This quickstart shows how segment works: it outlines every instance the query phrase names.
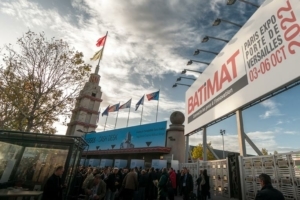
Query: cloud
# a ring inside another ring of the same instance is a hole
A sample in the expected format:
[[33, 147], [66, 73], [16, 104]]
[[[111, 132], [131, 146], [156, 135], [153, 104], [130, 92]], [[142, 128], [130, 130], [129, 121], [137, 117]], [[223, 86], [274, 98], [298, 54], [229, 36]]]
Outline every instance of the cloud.
[[[224, 0], [207, 1], [181, 0], [149, 1], [143, 0], [135, 0], [121, 1], [117, 0], [103, 1], [82, 0], [58, 1], [45, 1], [35, 0], [5, 0], [0, 2], [0, 13], [2, 18], [14, 18], [16, 23], [15, 27], [19, 27], [18, 38], [29, 29], [35, 32], [45, 31], [47, 37], [62, 38], [77, 50], [82, 51], [85, 56], [85, 61], [95, 66], [97, 63], [90, 62], [89, 58], [98, 50], [95, 44], [96, 40], [108, 31], [108, 37], [100, 67], [102, 98], [101, 111], [109, 105], [115, 104], [119, 102], [124, 103], [132, 97], [133, 106], [144, 95], [161, 89], [158, 120], [168, 119], [171, 113], [176, 110], [184, 111], [184, 91], [182, 93], [170, 92], [171, 87], [178, 75], [192, 56], [193, 51], [197, 48], [203, 36], [208, 35], [229, 39], [236, 33], [237, 28], [223, 24], [219, 27], [212, 27], [211, 25], [214, 19], [221, 15], [228, 17], [241, 13], [245, 21], [250, 13], [244, 13], [244, 4], [240, 3], [230, 7], [225, 5]], [[154, 122], [156, 114], [156, 102], [146, 102], [143, 117], [144, 122]], [[130, 125], [139, 125], [140, 111], [135, 112], [132, 108], [130, 116]], [[219, 51], [224, 44], [213, 40], [202, 46]], [[127, 112], [120, 112], [117, 127], [125, 127], [127, 120]], [[204, 65], [190, 65], [188, 69], [199, 70]], [[113, 114], [108, 119], [108, 125], [114, 125]], [[99, 129], [103, 128], [105, 120], [101, 118], [99, 124]], [[66, 132], [57, 122], [57, 126], [60, 133]], [[208, 56], [203, 61], [211, 62], [212, 57]]]
[[274, 116], [281, 116], [283, 115], [280, 111], [278, 107], [282, 105], [278, 103], [277, 104], [274, 100], [268, 99], [264, 101], [259, 105], [261, 105], [265, 108], [267, 108], [267, 112], [266, 110], [265, 113], [258, 116], [262, 119], [267, 119]]
[[[253, 131], [255, 132], [251, 132], [247, 133], [248, 136], [257, 147], [261, 150], [262, 148], [266, 148], [272, 154], [275, 150], [279, 152], [279, 153], [283, 153], [292, 151], [296, 151], [297, 149], [290, 147], [281, 147], [276, 141], [276, 132], [270, 131]], [[238, 136], [234, 134], [229, 133], [224, 136], [224, 149], [228, 151], [235, 152], [239, 152], [239, 149]], [[213, 148], [216, 149], [221, 150], [223, 149], [222, 136], [220, 135], [216, 135], [212, 136], [208, 135], [207, 138], [207, 142], [211, 142]], [[198, 145], [200, 142], [202, 145], [202, 133], [197, 133], [197, 134], [190, 136], [190, 137], [189, 141], [190, 145]], [[247, 154], [256, 155], [257, 155], [255, 151], [252, 148], [246, 141], [246, 150]], [[290, 131], [285, 131], [286, 134], [290, 133]]]

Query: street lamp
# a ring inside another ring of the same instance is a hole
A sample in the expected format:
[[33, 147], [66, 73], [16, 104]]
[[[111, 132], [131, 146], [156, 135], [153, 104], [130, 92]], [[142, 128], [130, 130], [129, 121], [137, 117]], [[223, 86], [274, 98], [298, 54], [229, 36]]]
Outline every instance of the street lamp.
[[202, 72], [200, 71], [192, 70], [186, 69], [185, 69], [180, 73], [182, 74], [186, 74], [187, 70], [188, 71], [194, 72], [202, 74]]
[[178, 86], [179, 85], [181, 85], [189, 87], [192, 85], [185, 84], [175, 83], [172, 87], [174, 88]]
[[195, 49], [194, 56], [200, 54], [201, 51], [204, 52], [213, 54], [218, 55], [218, 54], [219, 53], [210, 51], [199, 49], [197, 49], [196, 51]]
[[221, 136], [222, 134], [223, 146], [223, 159], [225, 159], [225, 155], [224, 146], [224, 136], [226, 131], [221, 129], [220, 132]]
[[[243, 3], [249, 4], [255, 7], [259, 8], [260, 6], [256, 4], [243, 0], [238, 0], [241, 2], [245, 2]], [[227, 0], [227, 5], [233, 5], [236, 1], [237, 0]]]
[[187, 79], [195, 81], [197, 79], [193, 78], [183, 77], [178, 77], [177, 80], [177, 81], [181, 81], [182, 78], [185, 79]]
[[225, 22], [239, 27], [242, 27], [242, 25], [236, 23], [226, 20], [218, 18], [214, 21], [213, 26], [218, 26], [221, 22]]
[[230, 41], [228, 40], [227, 40], [215, 37], [209, 36], [205, 36], [202, 41], [202, 43], [203, 43], [207, 42], [210, 38], [213, 39], [222, 41], [227, 43]]
[[187, 65], [190, 65], [194, 63], [192, 62], [200, 63], [208, 65], [211, 63], [201, 61], [193, 60], [189, 60], [187, 63]]

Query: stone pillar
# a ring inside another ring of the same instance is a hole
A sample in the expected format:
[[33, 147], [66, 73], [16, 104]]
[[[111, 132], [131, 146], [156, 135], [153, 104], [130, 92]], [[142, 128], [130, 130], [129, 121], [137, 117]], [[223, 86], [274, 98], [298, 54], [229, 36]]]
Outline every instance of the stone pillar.
[[185, 162], [185, 145], [184, 126], [183, 124], [185, 120], [184, 114], [182, 112], [176, 111], [171, 114], [170, 119], [171, 123], [170, 127], [167, 131], [166, 146], [171, 148], [170, 157], [173, 153], [173, 160], [178, 160], [180, 164]]

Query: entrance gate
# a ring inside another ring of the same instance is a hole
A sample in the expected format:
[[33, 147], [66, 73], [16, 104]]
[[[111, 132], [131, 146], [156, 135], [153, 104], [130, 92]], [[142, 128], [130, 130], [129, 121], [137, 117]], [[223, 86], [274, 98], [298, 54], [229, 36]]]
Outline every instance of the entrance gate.
[[198, 161], [194, 163], [180, 163], [179, 165], [179, 169], [181, 169], [185, 167], [188, 169], [190, 174], [192, 175], [195, 186], [194, 187], [194, 191], [196, 194], [196, 189], [197, 187], [195, 183], [197, 179], [199, 176], [199, 171], [202, 170], [206, 169], [210, 178], [211, 194], [211, 196], [221, 196], [230, 198], [229, 197], [230, 191], [229, 176], [228, 161], [229, 160], [225, 159], [224, 160], [206, 161]]

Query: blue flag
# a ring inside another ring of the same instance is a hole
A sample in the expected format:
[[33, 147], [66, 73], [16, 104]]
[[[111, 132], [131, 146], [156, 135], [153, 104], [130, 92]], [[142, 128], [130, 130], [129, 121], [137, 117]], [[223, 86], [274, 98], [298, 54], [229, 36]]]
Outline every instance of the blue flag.
[[108, 111], [110, 106], [108, 106], [104, 111], [102, 114], [103, 117], [105, 115], [108, 116]]
[[159, 92], [161, 91], [156, 91], [158, 92], [151, 93], [146, 95], [148, 100], [148, 101], [153, 100], [159, 100]]
[[144, 104], [144, 94], [143, 97], [140, 99], [136, 105], [136, 107], [135, 112], [139, 107], [139, 106]]

